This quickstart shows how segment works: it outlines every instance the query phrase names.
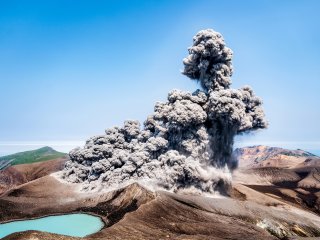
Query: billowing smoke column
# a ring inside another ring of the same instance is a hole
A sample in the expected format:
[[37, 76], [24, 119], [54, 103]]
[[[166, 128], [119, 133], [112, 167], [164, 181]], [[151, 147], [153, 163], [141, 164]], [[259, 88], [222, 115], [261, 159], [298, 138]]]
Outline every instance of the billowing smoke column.
[[193, 39], [193, 44], [189, 49], [189, 55], [183, 62], [185, 67], [183, 73], [190, 78], [200, 82], [202, 90], [197, 90], [193, 93], [176, 90], [171, 91], [168, 95], [168, 102], [155, 104], [154, 113], [147, 118], [142, 128], [138, 121], [125, 121], [123, 128], [116, 127], [107, 129], [105, 135], [91, 137], [82, 149], [78, 148], [73, 150], [69, 153], [70, 159], [65, 166], [62, 177], [71, 182], [85, 182], [85, 189], [92, 189], [100, 186], [112, 188], [135, 181], [151, 184], [173, 191], [188, 190], [212, 193], [216, 191], [223, 192], [230, 181], [230, 171], [235, 165], [232, 158], [232, 149], [234, 136], [241, 133], [266, 127], [266, 123], [261, 105], [261, 100], [255, 96], [250, 87], [244, 87], [238, 90], [230, 89], [232, 70], [232, 51], [226, 47], [223, 37], [215, 31], [208, 29], [199, 32]]

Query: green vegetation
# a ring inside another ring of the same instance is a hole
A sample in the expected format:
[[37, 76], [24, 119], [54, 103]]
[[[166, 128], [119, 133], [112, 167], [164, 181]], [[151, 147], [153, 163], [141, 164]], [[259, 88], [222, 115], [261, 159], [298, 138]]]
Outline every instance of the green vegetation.
[[50, 147], [44, 147], [39, 149], [30, 151], [21, 152], [6, 156], [0, 157], [0, 168], [1, 170], [1, 165], [11, 165], [26, 164], [45, 161], [57, 158], [66, 156], [66, 153], [62, 153], [55, 150]]
[[304, 157], [315, 156], [315, 155], [309, 152], [299, 149], [295, 150], [285, 150], [279, 153], [280, 154], [288, 156], [300, 157]]

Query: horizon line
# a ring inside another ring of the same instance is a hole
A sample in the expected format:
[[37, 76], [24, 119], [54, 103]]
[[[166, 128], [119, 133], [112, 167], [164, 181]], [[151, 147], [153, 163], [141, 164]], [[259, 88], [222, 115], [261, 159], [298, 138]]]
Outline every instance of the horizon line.
[[[79, 140], [36, 140], [34, 141], [0, 141], [0, 146], [40, 146], [44, 145], [59, 146], [69, 146], [80, 145], [84, 145], [86, 141], [84, 139], [83, 141]], [[249, 140], [248, 141], [244, 140], [239, 140], [241, 141], [235, 141], [234, 145], [285, 145], [289, 146], [298, 145], [305, 145], [303, 146], [309, 145], [313, 147], [318, 147], [320, 151], [320, 141], [277, 141], [263, 140], [259, 141], [259, 140], [255, 141]]]

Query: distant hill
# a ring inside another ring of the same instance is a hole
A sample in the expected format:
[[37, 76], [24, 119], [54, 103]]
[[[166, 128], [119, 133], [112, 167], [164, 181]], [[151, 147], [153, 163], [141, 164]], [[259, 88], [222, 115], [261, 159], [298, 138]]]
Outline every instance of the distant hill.
[[290, 150], [281, 148], [264, 146], [258, 146], [247, 147], [235, 149], [234, 154], [238, 160], [238, 169], [233, 174], [233, 183], [239, 183], [257, 191], [274, 196], [278, 199], [289, 202], [298, 206], [315, 212], [320, 215], [320, 157], [305, 151], [299, 149], [295, 150]]
[[320, 158], [311, 153], [300, 149], [294, 150], [290, 150], [276, 147], [272, 147], [259, 145], [260, 146], [255, 146], [240, 148], [235, 149], [234, 153], [237, 158], [239, 162], [239, 168], [266, 167], [270, 167], [291, 168], [295, 167], [300, 166], [309, 161], [309, 163], [314, 163], [314, 159], [319, 161]]
[[32, 163], [41, 162], [66, 156], [66, 153], [59, 152], [50, 147], [43, 147], [38, 149], [29, 151], [21, 152], [5, 156], [0, 157], [0, 170], [12, 165], [27, 164]]

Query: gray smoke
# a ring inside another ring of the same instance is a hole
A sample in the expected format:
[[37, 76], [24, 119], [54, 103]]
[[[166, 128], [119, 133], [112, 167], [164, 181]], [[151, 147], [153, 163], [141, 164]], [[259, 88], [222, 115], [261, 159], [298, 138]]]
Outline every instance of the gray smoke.
[[193, 45], [188, 49], [189, 55], [183, 61], [185, 67], [183, 73], [190, 78], [200, 81], [202, 87], [206, 92], [210, 91], [224, 89], [229, 88], [231, 83], [232, 67], [232, 59], [233, 53], [231, 49], [225, 46], [224, 40], [221, 34], [211, 29], [199, 31], [193, 39]]
[[114, 127], [106, 130], [104, 135], [91, 137], [82, 148], [73, 149], [69, 154], [71, 158], [66, 164], [62, 177], [68, 181], [78, 183], [85, 183], [86, 188], [92, 189], [98, 186], [114, 187], [135, 181], [150, 183], [169, 190], [177, 191], [186, 189], [212, 193], [216, 191], [224, 191], [230, 182], [230, 170], [236, 166], [232, 157], [233, 141], [235, 135], [265, 127], [267, 126], [262, 107], [262, 101], [255, 95], [250, 87], [244, 87], [240, 89], [230, 89], [232, 69], [232, 51], [226, 47], [221, 34], [210, 29], [199, 32], [193, 39], [193, 45], [189, 49], [189, 55], [183, 62], [185, 67], [183, 73], [187, 76], [200, 82], [203, 90], [197, 90], [193, 93], [176, 90], [171, 91], [168, 95], [168, 101], [164, 103], [156, 103], [154, 113], [147, 118], [142, 127], [138, 121], [126, 121], [123, 127]]

